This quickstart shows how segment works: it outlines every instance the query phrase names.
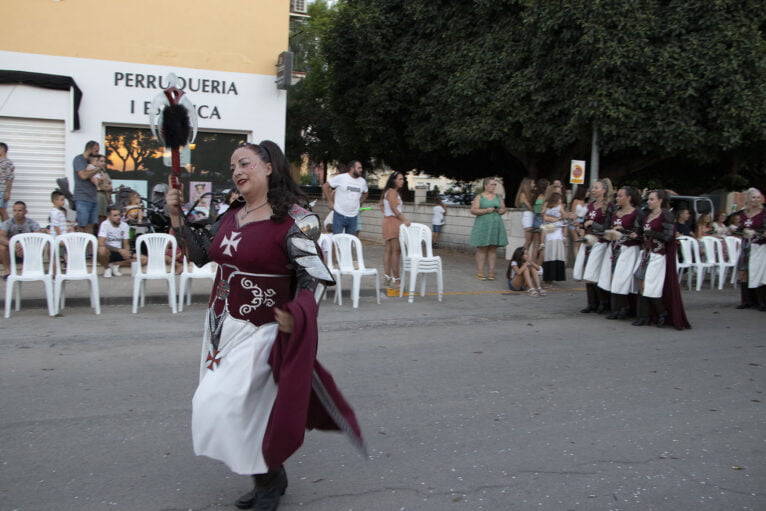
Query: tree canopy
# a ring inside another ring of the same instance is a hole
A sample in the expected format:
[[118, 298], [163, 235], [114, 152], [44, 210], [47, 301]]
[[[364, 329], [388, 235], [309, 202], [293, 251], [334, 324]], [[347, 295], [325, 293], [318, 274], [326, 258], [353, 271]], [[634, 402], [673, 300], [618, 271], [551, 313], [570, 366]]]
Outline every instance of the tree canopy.
[[534, 0], [340, 0], [334, 9], [324, 11], [323, 25], [316, 33], [316, 64], [309, 69], [303, 88], [290, 92], [297, 99], [303, 92], [322, 108], [304, 119], [326, 146], [325, 159], [376, 158], [403, 170], [413, 168], [462, 179], [498, 174], [514, 180], [524, 177], [565, 177], [571, 159], [588, 159], [593, 130], [598, 130], [602, 175], [641, 185], [652, 180], [690, 192], [708, 188], [766, 184], [766, 16], [759, 0], [648, 0], [643, 2]]

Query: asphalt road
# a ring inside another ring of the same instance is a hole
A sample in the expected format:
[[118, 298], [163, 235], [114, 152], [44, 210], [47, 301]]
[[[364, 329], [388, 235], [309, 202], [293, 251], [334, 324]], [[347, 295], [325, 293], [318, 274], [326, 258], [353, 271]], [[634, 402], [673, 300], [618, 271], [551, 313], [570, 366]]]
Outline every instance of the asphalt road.
[[[503, 283], [474, 283], [468, 256], [453, 255], [453, 269], [442, 304], [434, 296], [418, 297], [413, 305], [397, 298], [385, 298], [379, 307], [367, 286], [358, 310], [325, 302], [320, 319], [320, 357], [357, 411], [371, 453], [365, 461], [340, 434], [308, 432], [304, 446], [286, 464], [290, 484], [280, 509], [341, 510], [766, 510], [765, 401], [766, 312], [734, 310], [738, 297], [733, 289], [683, 292], [693, 331], [633, 326], [579, 313], [584, 293], [572, 282], [542, 298], [502, 293]], [[69, 306], [60, 317], [48, 318], [41, 308], [27, 307], [0, 323], [0, 510], [181, 510], [234, 509], [233, 500], [251, 486], [248, 478], [231, 474], [222, 463], [193, 455], [190, 436], [191, 397], [195, 389], [204, 308], [200, 301], [174, 316], [159, 298], [134, 317], [128, 303], [108, 302], [98, 317], [83, 303]]]

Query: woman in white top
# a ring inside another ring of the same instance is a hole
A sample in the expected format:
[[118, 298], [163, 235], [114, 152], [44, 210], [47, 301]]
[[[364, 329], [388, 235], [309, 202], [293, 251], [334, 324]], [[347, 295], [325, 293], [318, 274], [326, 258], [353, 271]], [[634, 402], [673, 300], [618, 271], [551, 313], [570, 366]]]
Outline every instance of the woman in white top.
[[384, 278], [392, 285], [399, 284], [399, 266], [401, 250], [399, 243], [399, 228], [402, 224], [409, 226], [410, 222], [401, 212], [402, 200], [398, 192], [404, 186], [404, 177], [402, 173], [394, 171], [389, 177], [383, 192], [383, 203], [384, 215], [382, 223], [382, 232], [385, 243], [384, 260]]
[[569, 228], [569, 234], [573, 243], [574, 255], [578, 254], [581, 240], [585, 234], [582, 225], [588, 212], [587, 203], [588, 187], [584, 185], [579, 185], [575, 192], [570, 205], [570, 217], [573, 221]]

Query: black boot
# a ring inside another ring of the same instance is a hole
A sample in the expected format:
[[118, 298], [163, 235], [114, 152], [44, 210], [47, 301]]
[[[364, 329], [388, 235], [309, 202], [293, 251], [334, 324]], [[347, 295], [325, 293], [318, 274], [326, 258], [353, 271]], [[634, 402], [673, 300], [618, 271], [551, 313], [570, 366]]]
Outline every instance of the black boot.
[[254, 480], [254, 489], [243, 495], [235, 502], [235, 506], [240, 509], [273, 510], [278, 509], [279, 497], [285, 493], [288, 483], [286, 473], [284, 467], [280, 467], [280, 469], [263, 474], [252, 476]]
[[612, 306], [611, 308], [613, 312], [606, 316], [606, 318], [611, 320], [620, 319], [625, 319], [627, 316], [627, 295], [611, 294], [612, 302]]
[[662, 302], [661, 298], [652, 298], [651, 301], [652, 306], [657, 314], [657, 318], [656, 327], [662, 327], [666, 324], [667, 320], [667, 310]]
[[752, 295], [751, 290], [748, 286], [747, 282], [739, 282], [740, 287], [741, 303], [735, 309], [747, 309], [753, 307], [753, 299]]
[[584, 313], [589, 313], [596, 310], [598, 306], [598, 301], [596, 291], [596, 284], [586, 284], [586, 288], [587, 300], [588, 304], [586, 308], [583, 309], [579, 312]]
[[605, 312], [609, 310], [610, 296], [610, 292], [604, 290], [596, 285], [595, 287], [598, 298], [598, 306], [596, 312], [600, 314]]
[[766, 311], [766, 286], [763, 285], [756, 288], [756, 293], [759, 311]]
[[634, 326], [643, 326], [649, 324], [649, 303], [648, 299], [643, 296], [638, 295], [637, 298], [637, 314], [638, 318], [631, 324]]

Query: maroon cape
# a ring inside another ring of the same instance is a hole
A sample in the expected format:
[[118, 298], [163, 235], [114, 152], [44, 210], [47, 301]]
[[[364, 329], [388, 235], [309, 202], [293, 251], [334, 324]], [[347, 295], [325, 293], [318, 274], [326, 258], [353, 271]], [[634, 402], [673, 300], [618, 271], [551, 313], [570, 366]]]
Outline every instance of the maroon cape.
[[[302, 445], [306, 429], [334, 430], [344, 430], [359, 449], [366, 453], [360, 428], [352, 408], [343, 397], [329, 372], [320, 365], [316, 358], [318, 339], [317, 319], [318, 306], [312, 293], [302, 289], [294, 300], [285, 304], [285, 308], [294, 316], [294, 326], [292, 334], [279, 333], [273, 345], [269, 360], [278, 389], [263, 441], [262, 452], [269, 469], [276, 469]], [[311, 383], [316, 376], [330, 400], [329, 408], [322, 403]], [[333, 420], [333, 414], [339, 418]]]
[[666, 270], [665, 279], [663, 287], [662, 301], [668, 312], [668, 323], [673, 325], [676, 329], [680, 330], [691, 327], [685, 313], [676, 266], [676, 241], [674, 237], [666, 245]]

